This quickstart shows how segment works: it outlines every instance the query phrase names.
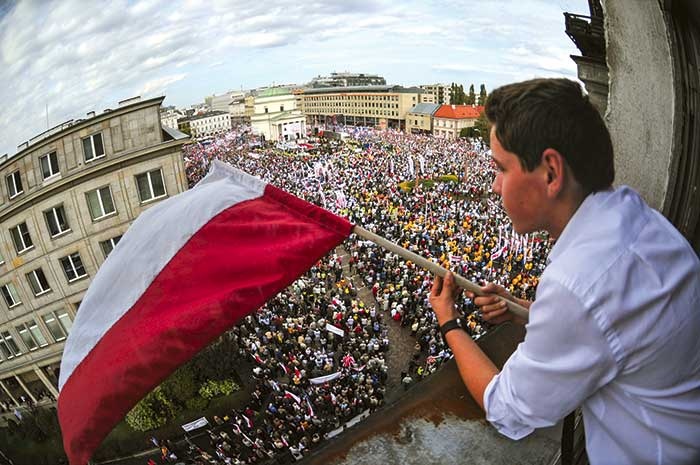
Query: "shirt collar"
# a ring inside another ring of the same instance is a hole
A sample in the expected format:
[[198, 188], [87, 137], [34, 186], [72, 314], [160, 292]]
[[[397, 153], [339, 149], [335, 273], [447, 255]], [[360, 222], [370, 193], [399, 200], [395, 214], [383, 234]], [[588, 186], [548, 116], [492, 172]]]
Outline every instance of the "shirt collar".
[[547, 258], [547, 266], [574, 243], [576, 242], [579, 234], [592, 221], [596, 220], [591, 217], [597, 204], [599, 204], [603, 197], [613, 192], [611, 189], [590, 194], [586, 197], [572, 216], [567, 223], [564, 229], [552, 248]]

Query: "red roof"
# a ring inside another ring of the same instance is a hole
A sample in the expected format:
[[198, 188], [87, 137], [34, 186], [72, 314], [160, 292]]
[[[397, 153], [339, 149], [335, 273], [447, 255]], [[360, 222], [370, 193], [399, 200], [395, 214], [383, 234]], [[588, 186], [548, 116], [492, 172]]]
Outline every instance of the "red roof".
[[435, 112], [434, 117], [458, 119], [474, 119], [478, 118], [485, 108], [483, 106], [461, 105], [441, 105], [439, 109]]

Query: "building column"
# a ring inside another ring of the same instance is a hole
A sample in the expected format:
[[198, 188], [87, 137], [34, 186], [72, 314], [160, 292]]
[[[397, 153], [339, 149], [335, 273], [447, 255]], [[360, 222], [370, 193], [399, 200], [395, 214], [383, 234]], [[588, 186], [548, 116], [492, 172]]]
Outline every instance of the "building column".
[[13, 402], [14, 402], [15, 406], [20, 406], [19, 402], [18, 402], [5, 385], [5, 383], [0, 380], [0, 386], [10, 398]]
[[24, 383], [21, 379], [21, 377], [17, 375], [14, 375], [15, 379], [17, 380], [19, 384], [29, 397], [34, 403], [37, 403], [37, 400]]
[[57, 389], [51, 382], [41, 368], [37, 366], [34, 366], [34, 371], [45, 386], [54, 397], [56, 399], [58, 399], [58, 394], [59, 394]]

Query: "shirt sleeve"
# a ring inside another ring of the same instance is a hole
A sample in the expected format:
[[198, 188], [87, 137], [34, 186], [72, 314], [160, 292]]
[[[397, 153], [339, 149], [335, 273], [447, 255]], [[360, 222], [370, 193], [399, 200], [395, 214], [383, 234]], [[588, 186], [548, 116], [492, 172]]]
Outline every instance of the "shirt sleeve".
[[491, 380], [484, 393], [484, 404], [487, 419], [501, 434], [516, 440], [525, 437], [536, 428], [551, 426], [584, 402], [591, 394], [614, 378], [617, 366], [607, 340], [592, 315], [574, 294], [557, 282], [542, 280], [536, 301], [532, 304], [525, 338], [503, 367], [502, 371]]

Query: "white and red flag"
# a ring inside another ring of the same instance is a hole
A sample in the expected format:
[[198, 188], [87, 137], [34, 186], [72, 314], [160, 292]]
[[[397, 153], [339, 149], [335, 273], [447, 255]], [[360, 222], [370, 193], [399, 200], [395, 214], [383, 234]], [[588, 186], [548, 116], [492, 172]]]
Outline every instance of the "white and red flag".
[[347, 368], [356, 364], [354, 357], [349, 353], [342, 358], [342, 363], [343, 367]]
[[72, 465], [85, 465], [101, 442], [134, 405], [172, 372], [247, 314], [251, 313], [291, 283], [349, 235], [353, 226], [348, 221], [218, 161], [213, 161], [210, 173], [192, 189], [150, 208], [137, 219], [99, 270], [83, 300], [64, 350], [60, 371], [58, 409], [65, 450]]
[[301, 402], [301, 400], [298, 396], [291, 392], [287, 390], [285, 390], [284, 398], [288, 398], [293, 400], [298, 404], [302, 403]]

